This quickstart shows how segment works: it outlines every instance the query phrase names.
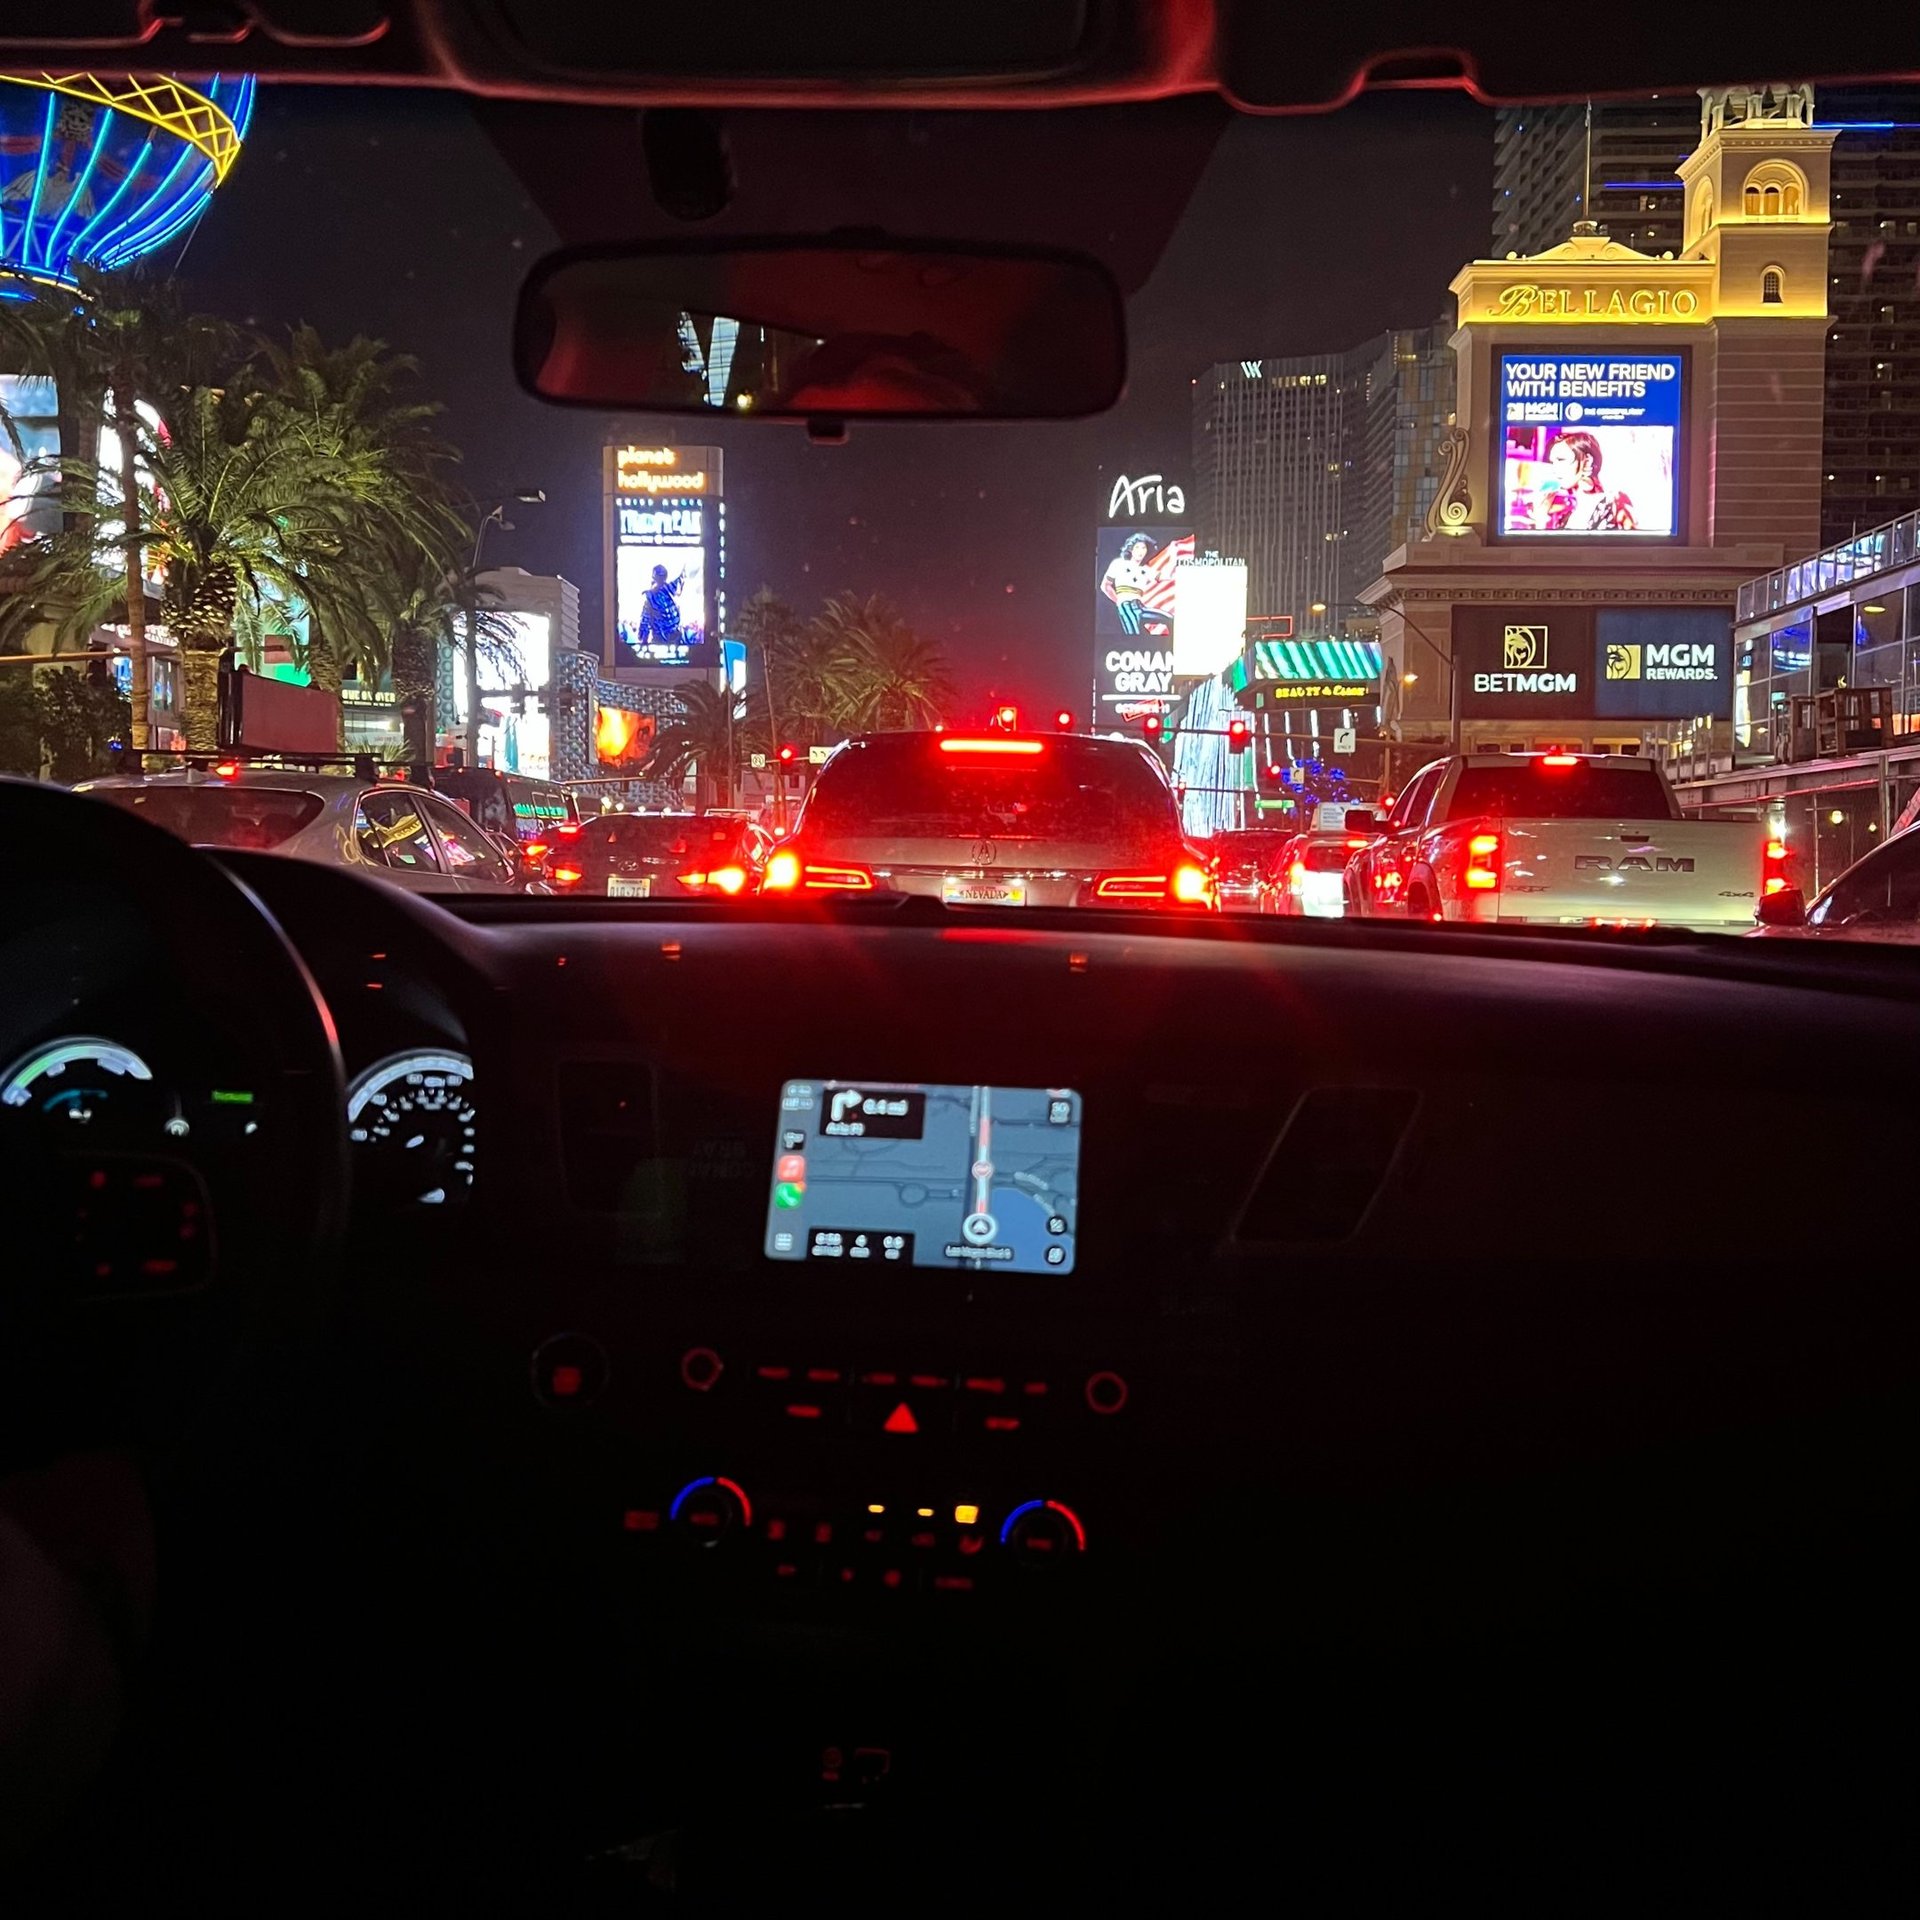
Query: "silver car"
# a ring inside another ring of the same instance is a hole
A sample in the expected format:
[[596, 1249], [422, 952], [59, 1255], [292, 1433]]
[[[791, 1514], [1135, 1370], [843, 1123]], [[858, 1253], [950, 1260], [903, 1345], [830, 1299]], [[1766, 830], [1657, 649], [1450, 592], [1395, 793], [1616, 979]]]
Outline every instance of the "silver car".
[[952, 906], [1214, 909], [1214, 876], [1183, 834], [1177, 798], [1162, 765], [1141, 742], [1068, 734], [922, 732], [870, 733], [842, 743], [822, 766], [789, 838], [768, 858], [761, 889], [767, 895], [904, 893], [928, 896]]
[[405, 888], [422, 891], [504, 893], [525, 891], [525, 879], [513, 857], [453, 802], [409, 784], [287, 768], [236, 766], [143, 777], [118, 776], [82, 783], [74, 790], [142, 816], [194, 845], [257, 851], [364, 870]]

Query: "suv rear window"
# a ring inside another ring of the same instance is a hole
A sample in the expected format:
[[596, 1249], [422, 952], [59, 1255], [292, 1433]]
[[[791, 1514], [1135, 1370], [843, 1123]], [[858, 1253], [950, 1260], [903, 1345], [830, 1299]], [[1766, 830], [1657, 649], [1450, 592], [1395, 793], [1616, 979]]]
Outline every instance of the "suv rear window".
[[253, 785], [228, 786], [95, 788], [89, 795], [142, 816], [192, 844], [247, 850], [268, 850], [280, 845], [318, 817], [326, 804], [321, 796], [310, 792]]
[[1354, 851], [1343, 838], [1340, 842], [1319, 842], [1309, 841], [1297, 856], [1306, 871], [1315, 874], [1342, 873], [1351, 859]]
[[731, 852], [739, 838], [740, 824], [733, 820], [635, 816], [614, 816], [584, 825], [580, 840], [589, 845], [647, 855], [660, 854], [687, 855]]
[[1582, 760], [1570, 767], [1550, 767], [1517, 758], [1513, 766], [1465, 768], [1447, 808], [1449, 821], [1474, 817], [1666, 819], [1671, 814], [1666, 792], [1652, 767], [1614, 766]]
[[1179, 836], [1178, 811], [1172, 792], [1138, 750], [1119, 743], [1110, 748], [1084, 741], [1041, 740], [1038, 754], [945, 752], [937, 735], [910, 735], [849, 745], [822, 768], [802, 815], [801, 828], [841, 837], [1001, 838], [1112, 843], [1159, 842]]
[[1213, 845], [1224, 871], [1239, 874], [1264, 872], [1290, 836], [1283, 832], [1224, 832], [1214, 838]]

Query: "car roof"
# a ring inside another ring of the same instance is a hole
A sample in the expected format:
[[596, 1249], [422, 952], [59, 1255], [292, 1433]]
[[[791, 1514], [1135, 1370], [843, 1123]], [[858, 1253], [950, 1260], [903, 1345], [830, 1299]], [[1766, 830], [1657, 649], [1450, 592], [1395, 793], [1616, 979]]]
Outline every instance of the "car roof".
[[249, 787], [304, 790], [323, 795], [364, 791], [380, 785], [399, 791], [424, 791], [408, 783], [361, 778], [351, 774], [323, 773], [294, 768], [243, 767], [228, 775], [205, 771], [173, 771], [144, 775], [112, 775], [78, 784], [75, 791], [110, 789], [243, 789]]

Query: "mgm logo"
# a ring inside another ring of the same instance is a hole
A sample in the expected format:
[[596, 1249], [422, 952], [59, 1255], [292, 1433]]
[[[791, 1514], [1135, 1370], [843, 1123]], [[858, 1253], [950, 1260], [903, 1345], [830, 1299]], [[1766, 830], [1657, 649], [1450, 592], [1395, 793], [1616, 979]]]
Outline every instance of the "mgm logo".
[[1544, 624], [1531, 625], [1506, 625], [1503, 631], [1503, 668], [1507, 671], [1536, 671], [1546, 668], [1548, 661], [1548, 627]]
[[1605, 648], [1605, 678], [1609, 681], [1639, 680], [1642, 676], [1642, 647], [1637, 644], [1608, 643]]

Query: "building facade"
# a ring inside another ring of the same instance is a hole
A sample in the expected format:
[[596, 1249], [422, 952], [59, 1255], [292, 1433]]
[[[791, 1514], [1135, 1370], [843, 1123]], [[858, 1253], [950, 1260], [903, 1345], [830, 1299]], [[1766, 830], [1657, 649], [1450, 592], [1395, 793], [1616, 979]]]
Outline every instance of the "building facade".
[[1453, 411], [1453, 363], [1450, 320], [1427, 328], [1393, 331], [1348, 352], [1217, 364], [1194, 382], [1194, 475], [1199, 547], [1246, 557], [1250, 613], [1290, 616], [1299, 634], [1323, 623], [1328, 610], [1354, 604], [1393, 548], [1406, 542], [1423, 521], [1437, 483], [1437, 452]]
[[[1833, 324], [1826, 340], [1820, 545], [1834, 545], [1920, 505], [1920, 88], [1822, 88], [1816, 124], [1837, 133], [1831, 161], [1831, 233], [1827, 302]], [[1592, 109], [1591, 206], [1587, 205], [1587, 111], [1580, 105], [1499, 109], [1496, 117], [1493, 252], [1535, 254], [1563, 239], [1575, 219], [1599, 219], [1614, 238], [1645, 253], [1680, 252], [1686, 243], [1680, 166], [1691, 147], [1692, 96], [1672, 95], [1639, 102], [1598, 103]]]
[[1610, 238], [1592, 222], [1539, 255], [1474, 261], [1457, 276], [1457, 420], [1426, 536], [1393, 555], [1364, 597], [1380, 611], [1392, 729], [1402, 741], [1457, 742], [1472, 750], [1554, 747], [1683, 752], [1732, 728], [1732, 609], [1742, 581], [1818, 544], [1832, 131], [1815, 126], [1809, 88], [1724, 88], [1703, 93], [1695, 147], [1680, 164], [1682, 248], [1656, 257]]

